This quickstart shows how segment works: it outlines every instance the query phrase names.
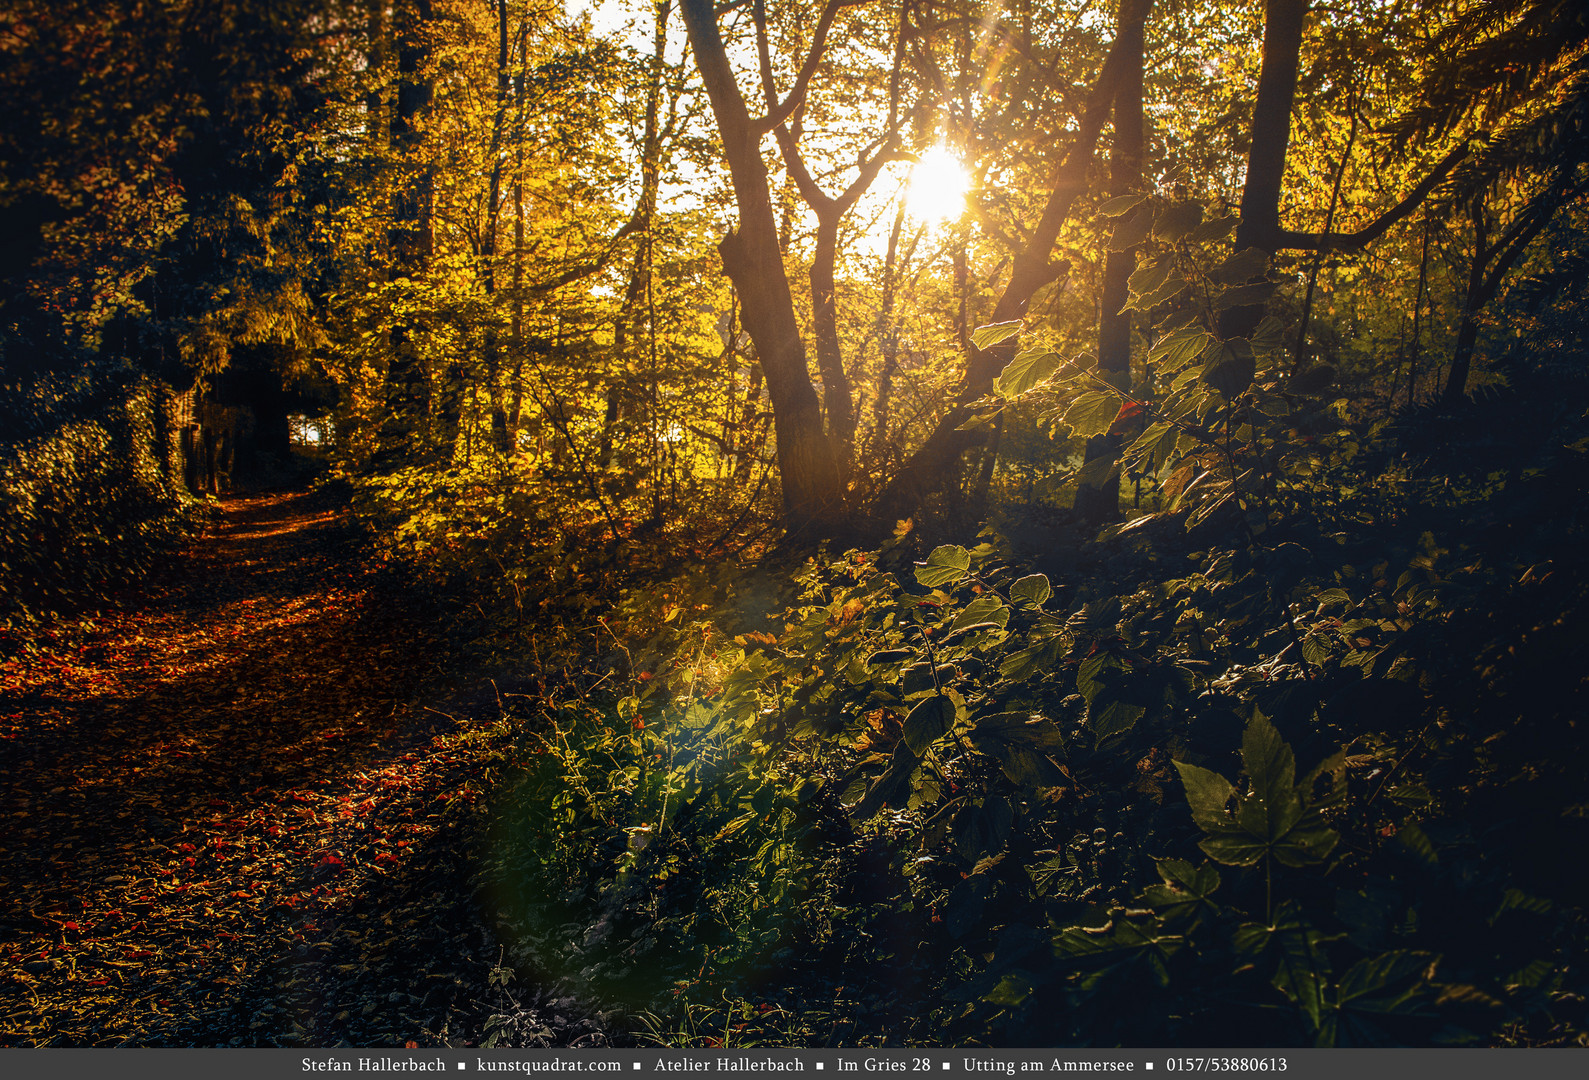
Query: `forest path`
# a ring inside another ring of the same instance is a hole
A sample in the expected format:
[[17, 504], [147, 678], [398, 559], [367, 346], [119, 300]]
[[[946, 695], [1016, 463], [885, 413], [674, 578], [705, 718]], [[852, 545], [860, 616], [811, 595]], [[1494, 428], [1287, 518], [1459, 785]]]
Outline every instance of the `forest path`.
[[0, 1045], [461, 1045], [477, 1042], [487, 1006], [481, 999], [497, 949], [474, 910], [467, 859], [480, 814], [469, 780], [490, 739], [417, 702], [441, 654], [438, 632], [364, 554], [343, 506], [322, 492], [225, 499], [209, 534], [119, 610], [63, 621], [29, 644], [8, 640], [0, 677]]

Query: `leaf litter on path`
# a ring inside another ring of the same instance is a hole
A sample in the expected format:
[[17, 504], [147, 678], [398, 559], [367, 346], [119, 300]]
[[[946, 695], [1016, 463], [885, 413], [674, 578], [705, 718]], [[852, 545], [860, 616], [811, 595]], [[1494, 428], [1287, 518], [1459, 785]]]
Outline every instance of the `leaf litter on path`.
[[227, 499], [211, 534], [122, 609], [85, 615], [26, 639], [0, 639], [0, 847], [0, 1045], [469, 1045], [479, 1041], [490, 1006], [483, 998], [497, 950], [471, 899], [469, 848], [481, 815], [472, 766], [492, 749], [490, 736], [432, 729], [436, 713], [416, 704], [442, 652], [437, 632], [363, 556], [343, 513], [322, 493]]

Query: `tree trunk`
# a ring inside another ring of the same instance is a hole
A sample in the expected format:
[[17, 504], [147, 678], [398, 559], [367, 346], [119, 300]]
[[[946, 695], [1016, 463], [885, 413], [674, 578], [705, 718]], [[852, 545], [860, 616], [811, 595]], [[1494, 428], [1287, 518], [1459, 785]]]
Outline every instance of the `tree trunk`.
[[[1111, 149], [1111, 195], [1120, 196], [1140, 191], [1145, 143], [1143, 96], [1145, 28], [1141, 22], [1121, 26], [1119, 34], [1124, 59], [1114, 103], [1114, 143]], [[1120, 391], [1130, 388], [1130, 361], [1133, 323], [1131, 310], [1121, 310], [1129, 300], [1128, 280], [1135, 267], [1137, 248], [1111, 249], [1106, 256], [1099, 325], [1098, 366], [1101, 377]], [[1098, 484], [1082, 484], [1078, 489], [1074, 508], [1088, 523], [1096, 525], [1119, 519], [1119, 469], [1116, 464]], [[1084, 460], [1089, 462], [1101, 459], [1117, 460], [1124, 441], [1120, 433], [1110, 432], [1088, 439]], [[1149, 207], [1141, 204], [1114, 228], [1117, 235], [1126, 230], [1138, 216], [1150, 213]]]
[[[428, 266], [432, 243], [431, 213], [433, 176], [429, 166], [417, 160], [422, 141], [421, 122], [432, 97], [426, 65], [429, 54], [426, 36], [431, 15], [431, 0], [403, 0], [397, 5], [398, 57], [397, 102], [391, 126], [392, 151], [405, 178], [396, 198], [389, 235], [392, 280], [420, 277]], [[424, 327], [396, 319], [390, 331], [391, 358], [386, 381], [386, 407], [374, 463], [377, 471], [390, 471], [425, 454], [431, 408], [429, 377], [417, 345]]]
[[844, 494], [839, 464], [823, 428], [821, 404], [812, 384], [782, 256], [760, 145], [763, 127], [752, 120], [734, 78], [712, 0], [683, 0], [681, 7], [690, 40], [720, 133], [735, 193], [740, 223], [718, 246], [725, 272], [739, 293], [743, 325], [754, 342], [773, 405], [786, 526], [792, 535], [807, 537], [834, 535], [844, 526]]
[[[1250, 149], [1235, 241], [1237, 251], [1253, 247], [1272, 255], [1281, 248], [1280, 201], [1289, 143], [1290, 121], [1298, 74], [1301, 38], [1309, 0], [1268, 0], [1265, 6], [1264, 35], [1260, 76], [1250, 129]], [[1230, 308], [1220, 314], [1218, 330], [1223, 338], [1249, 337], [1263, 316], [1263, 303]]]

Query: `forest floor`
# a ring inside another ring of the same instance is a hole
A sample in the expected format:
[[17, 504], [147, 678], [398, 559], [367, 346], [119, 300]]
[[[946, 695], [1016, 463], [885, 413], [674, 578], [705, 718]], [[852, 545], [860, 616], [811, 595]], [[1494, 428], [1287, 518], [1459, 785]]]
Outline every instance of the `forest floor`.
[[[471, 856], [484, 810], [472, 766], [491, 751], [490, 717], [473, 718], [457, 702], [471, 699], [446, 672], [445, 630], [366, 549], [337, 497], [321, 491], [223, 499], [208, 534], [115, 608], [60, 621], [31, 637], [0, 640], [0, 1046], [469, 1045], [480, 1042], [489, 1016], [517, 1008], [491, 977], [500, 953], [473, 894]], [[513, 1027], [558, 1044], [602, 1038], [567, 1002], [541, 1000], [533, 1018], [521, 1009]]]

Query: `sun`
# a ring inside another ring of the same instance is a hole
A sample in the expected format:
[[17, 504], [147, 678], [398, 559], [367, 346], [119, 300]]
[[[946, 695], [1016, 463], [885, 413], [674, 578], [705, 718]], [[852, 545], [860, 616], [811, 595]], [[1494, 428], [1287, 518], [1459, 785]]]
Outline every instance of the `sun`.
[[970, 177], [963, 165], [946, 146], [940, 144], [921, 154], [911, 170], [906, 194], [907, 208], [911, 216], [924, 223], [939, 223], [958, 218], [965, 210]]

